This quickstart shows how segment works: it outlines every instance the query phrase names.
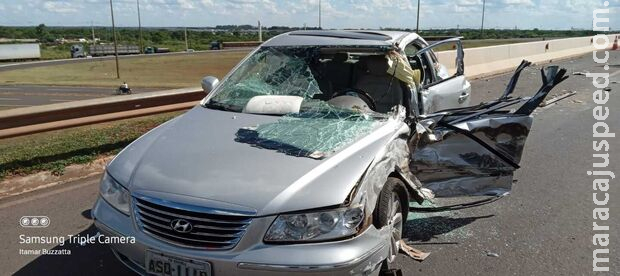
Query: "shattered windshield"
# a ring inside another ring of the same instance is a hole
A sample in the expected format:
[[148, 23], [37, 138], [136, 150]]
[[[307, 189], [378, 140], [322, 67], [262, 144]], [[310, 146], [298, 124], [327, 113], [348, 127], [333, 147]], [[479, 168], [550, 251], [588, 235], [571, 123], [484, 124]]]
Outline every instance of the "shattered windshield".
[[297, 96], [307, 99], [311, 99], [314, 95], [322, 93], [316, 80], [308, 64], [312, 56], [312, 49], [288, 49], [290, 50], [271, 48], [266, 48], [261, 50], [250, 57], [228, 80], [223, 83], [218, 94], [213, 97], [211, 101], [227, 105], [235, 110], [239, 110], [243, 109], [250, 99], [256, 96], [280, 95], [283, 96]]
[[408, 62], [392, 61], [390, 49], [382, 47], [361, 48], [357, 47], [329, 47], [308, 46], [304, 47], [262, 47], [246, 60], [224, 81], [220, 85], [205, 106], [211, 108], [250, 113], [277, 115], [302, 112], [310, 108], [316, 111], [317, 102], [328, 103], [319, 107], [338, 108], [350, 111], [368, 113], [388, 113], [396, 105], [403, 105], [404, 91], [408, 84], [402, 81], [401, 68], [409, 67]]
[[295, 114], [289, 114], [272, 123], [268, 123], [240, 129], [236, 135], [236, 141], [252, 145], [260, 148], [276, 150], [285, 154], [301, 157], [308, 157], [316, 159], [321, 159], [369, 133], [375, 128], [385, 123], [385, 120], [359, 113], [345, 112], [331, 108], [323, 107], [324, 112], [306, 112]]

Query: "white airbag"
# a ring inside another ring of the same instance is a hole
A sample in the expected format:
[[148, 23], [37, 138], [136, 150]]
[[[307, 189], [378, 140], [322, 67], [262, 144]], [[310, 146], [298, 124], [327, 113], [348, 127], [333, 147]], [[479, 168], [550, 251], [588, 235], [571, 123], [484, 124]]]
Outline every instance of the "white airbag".
[[250, 99], [247, 103], [243, 110], [244, 113], [263, 114], [281, 115], [291, 113], [299, 113], [303, 97], [297, 96], [266, 95], [263, 96], [255, 96]]

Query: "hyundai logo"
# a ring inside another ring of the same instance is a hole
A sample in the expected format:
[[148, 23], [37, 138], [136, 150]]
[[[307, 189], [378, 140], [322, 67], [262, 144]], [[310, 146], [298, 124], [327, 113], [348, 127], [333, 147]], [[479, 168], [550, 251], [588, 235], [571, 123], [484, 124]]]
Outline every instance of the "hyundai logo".
[[187, 233], [191, 232], [192, 228], [192, 226], [190, 222], [186, 220], [182, 219], [175, 219], [171, 221], [170, 225], [173, 230], [180, 233]]

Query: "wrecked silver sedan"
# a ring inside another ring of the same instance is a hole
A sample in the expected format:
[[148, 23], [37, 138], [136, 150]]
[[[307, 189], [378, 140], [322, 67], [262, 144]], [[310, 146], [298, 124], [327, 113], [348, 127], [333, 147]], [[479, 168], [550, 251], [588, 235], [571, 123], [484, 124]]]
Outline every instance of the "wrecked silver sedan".
[[[376, 275], [389, 266], [397, 254], [410, 202], [433, 198], [472, 195], [502, 195], [509, 192], [532, 121], [531, 113], [555, 85], [564, 79], [564, 71], [552, 66], [543, 72], [543, 87], [530, 98], [511, 98], [519, 73], [530, 63], [523, 62], [505, 92], [495, 101], [469, 106], [470, 85], [464, 77], [463, 51], [457, 38], [430, 46], [415, 34], [396, 32], [324, 31], [299, 31], [280, 35], [266, 42], [247, 57], [220, 84], [213, 76], [203, 79], [203, 88], [209, 93], [199, 106], [149, 132], [124, 149], [107, 167], [101, 183], [100, 196], [93, 209], [95, 224], [103, 235], [136, 237], [136, 244], [112, 244], [113, 253], [126, 265], [140, 274], [171, 275], [289, 275], [293, 274]], [[453, 70], [439, 63], [431, 49], [444, 43], [455, 43], [457, 53]]]

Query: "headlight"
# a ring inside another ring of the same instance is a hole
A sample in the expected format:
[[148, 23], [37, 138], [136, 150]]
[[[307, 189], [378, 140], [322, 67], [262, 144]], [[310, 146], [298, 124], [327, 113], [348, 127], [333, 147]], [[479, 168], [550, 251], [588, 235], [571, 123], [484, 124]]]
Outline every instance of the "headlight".
[[289, 242], [320, 241], [331, 240], [351, 236], [357, 233], [359, 227], [364, 218], [364, 213], [362, 207], [344, 208], [320, 212], [279, 215], [270, 227], [265, 237], [265, 242]]
[[102, 198], [111, 205], [118, 210], [126, 215], [129, 215], [129, 205], [130, 199], [129, 192], [119, 184], [106, 172], [105, 172], [102, 178], [100, 186], [100, 193]]

